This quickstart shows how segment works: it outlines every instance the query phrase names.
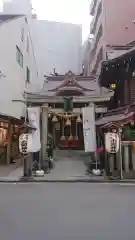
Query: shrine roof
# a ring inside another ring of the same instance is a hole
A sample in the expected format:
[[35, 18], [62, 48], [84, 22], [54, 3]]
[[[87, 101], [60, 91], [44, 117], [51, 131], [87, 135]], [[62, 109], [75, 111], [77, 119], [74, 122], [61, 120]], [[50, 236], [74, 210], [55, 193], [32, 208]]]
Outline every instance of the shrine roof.
[[119, 114], [108, 116], [103, 117], [100, 119], [96, 121], [96, 125], [98, 126], [105, 125], [112, 123], [116, 123], [124, 121], [131, 120], [131, 119], [134, 115], [134, 113], [132, 112], [125, 114]]
[[110, 64], [114, 64], [124, 60], [129, 60], [131, 58], [135, 58], [135, 46], [132, 46], [131, 48], [131, 46], [125, 50], [127, 51], [123, 53], [122, 53], [116, 57], [112, 59], [103, 61], [103, 63], [102, 61], [103, 65], [107, 65], [106, 66]]
[[[112, 59], [103, 61], [102, 64], [101, 71], [100, 75], [99, 80], [100, 85], [107, 87], [111, 84], [114, 83], [118, 79], [123, 81], [124, 79], [124, 73], [125, 71], [125, 75], [128, 71], [128, 75], [131, 77], [134, 70], [135, 60], [135, 46], [127, 50], [126, 51], [126, 52], [121, 54], [116, 57]], [[123, 75], [122, 73], [123, 71]]]
[[[66, 75], [58, 75], [46, 76], [44, 82], [43, 86], [39, 93], [39, 94], [44, 95], [52, 96], [57, 94], [58, 91], [73, 90], [79, 90], [83, 92], [83, 93], [87, 95], [91, 95], [95, 94], [95, 92], [99, 93], [101, 89], [98, 83], [98, 76], [94, 75], [86, 77], [87, 76], [76, 75], [78, 76], [74, 75], [70, 70]], [[105, 88], [104, 91], [106, 92]], [[108, 89], [107, 91], [109, 91]]]
[[[112, 90], [102, 87], [99, 86], [98, 80], [98, 76], [96, 75], [92, 75], [87, 77], [82, 75], [74, 75], [70, 70], [67, 74], [63, 75], [59, 75], [45, 76], [45, 78], [43, 86], [39, 91], [32, 92], [28, 90], [27, 90], [26, 94], [28, 99], [38, 99], [36, 98], [42, 99], [47, 98], [64, 96], [67, 90], [68, 91], [70, 96], [70, 90], [72, 96], [94, 97], [98, 97], [99, 99], [104, 97], [108, 97], [111, 98], [114, 94]], [[75, 94], [78, 93], [77, 95]]]
[[133, 102], [133, 104], [119, 108], [110, 110], [107, 113], [103, 114], [103, 116], [101, 118], [96, 121], [96, 125], [99, 126], [106, 125], [120, 122], [124, 124], [125, 123], [131, 120], [134, 116], [135, 105]]

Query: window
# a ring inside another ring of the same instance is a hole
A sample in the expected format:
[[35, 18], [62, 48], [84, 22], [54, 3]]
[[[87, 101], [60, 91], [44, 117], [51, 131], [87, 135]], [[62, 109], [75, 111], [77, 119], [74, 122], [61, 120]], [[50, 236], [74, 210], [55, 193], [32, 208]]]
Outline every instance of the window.
[[26, 83], [30, 83], [30, 71], [28, 67], [26, 67]]
[[94, 19], [94, 24], [91, 30], [91, 34], [95, 34], [96, 29], [98, 21], [99, 18], [102, 11], [102, 2], [99, 3], [101, 4], [99, 4], [96, 16], [95, 21]]
[[23, 67], [23, 55], [21, 51], [17, 45], [16, 48], [16, 59], [20, 66]]
[[29, 37], [27, 37], [27, 51], [29, 54]]
[[91, 62], [95, 56], [97, 50], [98, 44], [100, 40], [101, 36], [102, 38], [103, 32], [102, 25], [101, 25], [97, 34], [95, 41], [94, 47], [91, 52]]
[[97, 70], [99, 66], [99, 65], [103, 59], [103, 47], [101, 47], [99, 51], [99, 54], [98, 54], [96, 62], [94, 68], [92, 72], [94, 74], [96, 74]]
[[23, 43], [24, 39], [24, 28], [22, 28], [21, 33], [21, 40]]

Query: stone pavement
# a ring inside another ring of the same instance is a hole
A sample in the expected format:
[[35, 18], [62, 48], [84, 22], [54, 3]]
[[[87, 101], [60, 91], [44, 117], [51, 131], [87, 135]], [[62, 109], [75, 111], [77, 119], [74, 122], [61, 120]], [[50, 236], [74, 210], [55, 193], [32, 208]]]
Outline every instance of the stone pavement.
[[83, 161], [68, 159], [69, 158], [65, 159], [62, 160], [62, 159], [56, 162], [54, 168], [51, 173], [47, 174], [45, 174], [44, 179], [47, 180], [67, 180], [82, 179], [86, 179], [90, 178], [86, 175], [86, 166], [85, 166]]
[[8, 175], [17, 168], [16, 167], [15, 165], [8, 165], [10, 166], [6, 165], [0, 165], [0, 177], [3, 177]]
[[[88, 180], [90, 176], [86, 175], [86, 167], [84, 163], [85, 162], [85, 158], [87, 158], [89, 157], [84, 154], [84, 151], [66, 150], [57, 150], [56, 153], [54, 164], [54, 168], [51, 173], [47, 174], [43, 177], [44, 180], [53, 181], [75, 180], [79, 179], [84, 180]], [[39, 179], [38, 177], [34, 179]], [[41, 181], [41, 178], [40, 179]]]
[[[85, 162], [88, 157], [83, 151], [71, 151], [73, 150], [68, 151], [68, 150], [65, 151], [61, 150], [63, 151], [58, 150], [56, 153], [54, 167], [51, 173], [47, 174], [46, 173], [44, 177], [35, 177], [34, 180], [37, 181], [74, 181], [78, 180], [83, 181], [85, 180], [86, 181], [90, 180], [90, 176], [86, 174], [86, 168]], [[0, 176], [0, 181], [18, 181], [23, 175], [23, 168], [22, 166], [15, 169], [6, 175], [2, 176]], [[98, 177], [98, 181], [100, 179], [103, 179], [103, 177]]]
[[[126, 179], [122, 180], [116, 180], [110, 181], [102, 176], [94, 176], [89, 174], [88, 176], [86, 173], [86, 167], [88, 159], [88, 157], [84, 152], [80, 151], [58, 151], [56, 152], [55, 163], [54, 168], [51, 173], [47, 174], [46, 174], [42, 177], [35, 177], [30, 181], [41, 182], [91, 182], [120, 182], [135, 183], [135, 179], [130, 180]], [[11, 170], [4, 175], [5, 174], [1, 175], [0, 173], [0, 182], [18, 182], [23, 175], [23, 165], [19, 167]]]
[[20, 177], [23, 176], [23, 168], [24, 167], [20, 166], [16, 168], [11, 170], [11, 171], [6, 173], [2, 175], [0, 175], [0, 181], [16, 181], [20, 180]]

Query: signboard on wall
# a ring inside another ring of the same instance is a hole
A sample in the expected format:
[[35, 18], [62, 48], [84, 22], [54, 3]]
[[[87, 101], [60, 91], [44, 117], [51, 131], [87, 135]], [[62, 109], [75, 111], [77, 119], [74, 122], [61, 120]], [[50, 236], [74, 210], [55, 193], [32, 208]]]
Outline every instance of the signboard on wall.
[[84, 142], [85, 152], [95, 152], [96, 150], [96, 134], [95, 117], [95, 108], [94, 104], [93, 104], [89, 105], [89, 106], [82, 109], [83, 123], [83, 128]]

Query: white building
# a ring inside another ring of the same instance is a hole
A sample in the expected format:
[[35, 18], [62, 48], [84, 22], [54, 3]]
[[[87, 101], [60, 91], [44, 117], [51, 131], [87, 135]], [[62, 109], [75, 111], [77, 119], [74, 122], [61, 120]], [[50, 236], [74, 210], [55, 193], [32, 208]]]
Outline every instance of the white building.
[[3, 0], [3, 13], [6, 14], [23, 14], [28, 15], [32, 14], [32, 7], [31, 0]]
[[[17, 102], [12, 102], [12, 100], [18, 100], [23, 99], [22, 95], [24, 91], [27, 66], [30, 71], [30, 84], [29, 86], [30, 90], [35, 91], [39, 88], [42, 88], [44, 81], [44, 75], [48, 75], [52, 73], [54, 68], [60, 74], [64, 74], [70, 70], [77, 74], [81, 72], [82, 62], [81, 56], [82, 46], [82, 30], [81, 25], [75, 25], [75, 24], [51, 22], [42, 20], [33, 19], [31, 4], [31, 0], [12, 0], [9, 2], [4, 1], [3, 10], [3, 14], [0, 15], [0, 20], [2, 20], [0, 26], [0, 69], [5, 76], [5, 78], [1, 77], [0, 102], [0, 112], [2, 112], [14, 116], [19, 117], [23, 114], [22, 112], [24, 104]], [[19, 54], [21, 59], [23, 55], [23, 68], [16, 60], [16, 53]], [[29, 54], [27, 51], [27, 40], [29, 44]], [[28, 21], [26, 23], [24, 13], [27, 17]], [[36, 75], [38, 70], [38, 76]]]
[[64, 73], [69, 71], [70, 70], [73, 72], [78, 74], [81, 70], [82, 60], [82, 30], [81, 25], [79, 25], [68, 23], [52, 22], [44, 20], [33, 20], [32, 23], [32, 33], [33, 39], [36, 58], [40, 73], [41, 78], [45, 75], [43, 74], [48, 74], [52, 73], [54, 67], [59, 74], [64, 74]]
[[34, 19], [34, 15], [32, 15], [32, 11], [31, 0], [11, 0], [8, 3], [4, 0], [3, 13], [10, 14], [20, 14], [31, 15], [33, 19], [31, 26], [33, 41], [35, 52], [35, 54], [39, 70], [40, 78], [40, 84], [43, 84], [44, 79], [44, 75], [52, 73], [54, 67], [58, 73], [63, 74], [70, 70], [78, 74], [81, 70], [82, 60], [82, 29], [81, 25], [73, 24], [69, 23], [53, 22], [44, 20], [40, 20]]
[[84, 69], [84, 72], [85, 76], [89, 76], [90, 74], [90, 60], [91, 50], [92, 38], [89, 37], [84, 43], [82, 47], [82, 61]]
[[2, 15], [1, 13], [0, 18], [0, 72], [1, 70], [0, 79], [1, 86], [0, 89], [0, 112], [17, 117], [21, 117], [24, 113], [24, 103], [15, 102], [11, 101], [21, 99], [23, 100], [23, 93], [27, 82], [28, 83], [35, 88], [38, 81], [36, 62], [34, 56], [31, 37], [29, 24], [29, 20], [25, 17], [20, 15]]

